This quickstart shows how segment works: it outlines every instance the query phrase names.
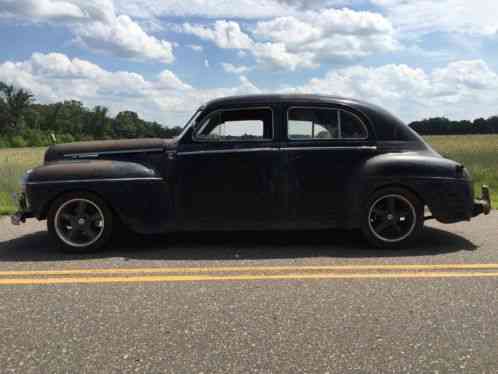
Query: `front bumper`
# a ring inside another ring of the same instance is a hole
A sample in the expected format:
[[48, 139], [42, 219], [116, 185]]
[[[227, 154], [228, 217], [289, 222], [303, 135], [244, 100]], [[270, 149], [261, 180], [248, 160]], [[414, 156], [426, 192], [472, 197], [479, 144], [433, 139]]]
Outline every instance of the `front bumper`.
[[33, 213], [29, 209], [29, 205], [25, 194], [24, 192], [19, 194], [13, 194], [13, 198], [15, 203], [18, 208], [18, 210], [15, 214], [11, 215], [11, 223], [14, 225], [19, 225], [25, 222], [27, 218], [33, 217]]
[[474, 201], [473, 212], [473, 217], [475, 217], [481, 214], [483, 214], [487, 215], [490, 213], [491, 209], [491, 204], [489, 187], [483, 184], [482, 189], [481, 198], [477, 200]]

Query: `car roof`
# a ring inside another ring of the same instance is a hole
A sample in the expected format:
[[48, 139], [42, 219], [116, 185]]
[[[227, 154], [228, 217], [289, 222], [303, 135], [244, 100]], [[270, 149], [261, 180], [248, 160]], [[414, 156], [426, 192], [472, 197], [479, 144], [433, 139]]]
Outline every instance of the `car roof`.
[[256, 95], [251, 95], [231, 96], [215, 99], [210, 101], [205, 104], [205, 107], [214, 107], [234, 105], [268, 104], [279, 103], [328, 104], [336, 104], [348, 106], [360, 109], [379, 110], [380, 108], [375, 105], [359, 100], [343, 97], [312, 94], [258, 94]]

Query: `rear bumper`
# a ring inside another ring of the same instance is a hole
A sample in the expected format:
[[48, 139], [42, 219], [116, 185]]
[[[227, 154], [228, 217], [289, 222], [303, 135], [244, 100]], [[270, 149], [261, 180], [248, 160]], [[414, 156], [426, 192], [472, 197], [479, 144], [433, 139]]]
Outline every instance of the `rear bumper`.
[[475, 217], [481, 214], [483, 214], [487, 215], [490, 213], [491, 209], [491, 204], [489, 187], [484, 185], [482, 188], [481, 198], [477, 200], [474, 201], [473, 212], [473, 217]]
[[29, 205], [26, 198], [25, 193], [21, 193], [19, 194], [13, 194], [13, 198], [18, 208], [18, 210], [15, 214], [11, 215], [11, 223], [16, 226], [21, 224], [25, 222], [27, 218], [30, 218], [34, 216], [32, 212], [29, 209]]

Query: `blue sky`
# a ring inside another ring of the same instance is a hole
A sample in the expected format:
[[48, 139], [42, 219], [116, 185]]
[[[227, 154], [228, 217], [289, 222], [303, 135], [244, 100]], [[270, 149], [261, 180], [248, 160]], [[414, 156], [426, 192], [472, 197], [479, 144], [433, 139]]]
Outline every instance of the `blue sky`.
[[304, 92], [355, 97], [380, 104], [407, 121], [434, 116], [445, 116], [455, 119], [470, 119], [498, 114], [498, 24], [495, 19], [498, 4], [482, 0], [310, 0], [0, 0], [0, 80], [30, 89], [40, 102], [46, 103], [68, 99], [81, 100], [86, 106], [107, 105], [113, 114], [126, 109], [134, 110], [143, 117], [169, 126], [180, 125], [197, 106], [212, 98], [229, 95], [272, 92]]

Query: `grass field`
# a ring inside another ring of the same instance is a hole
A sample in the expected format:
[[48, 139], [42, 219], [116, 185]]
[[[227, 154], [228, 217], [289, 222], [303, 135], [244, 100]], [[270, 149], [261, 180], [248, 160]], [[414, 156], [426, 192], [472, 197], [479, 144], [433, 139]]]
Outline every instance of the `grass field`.
[[12, 193], [18, 191], [19, 181], [22, 175], [29, 169], [41, 164], [45, 148], [9, 148], [5, 149], [0, 149], [0, 214], [9, 214], [15, 211], [16, 207], [11, 197]]
[[[498, 135], [483, 135], [461, 136], [436, 136], [426, 137], [427, 141], [439, 152], [447, 157], [463, 163], [471, 172], [475, 182], [476, 194], [480, 194], [480, 186], [485, 183], [489, 185], [491, 189], [494, 209], [498, 207]], [[0, 214], [10, 214], [16, 209], [10, 195], [17, 190], [19, 180], [25, 171], [41, 163], [45, 148], [20, 148], [16, 149], [0, 149]]]

